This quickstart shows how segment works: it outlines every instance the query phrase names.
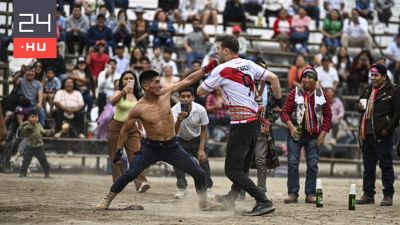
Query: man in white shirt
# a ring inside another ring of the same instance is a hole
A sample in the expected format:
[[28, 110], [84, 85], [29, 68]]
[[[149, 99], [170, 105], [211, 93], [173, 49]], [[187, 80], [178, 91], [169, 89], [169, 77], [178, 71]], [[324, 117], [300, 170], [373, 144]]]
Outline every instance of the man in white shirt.
[[172, 67], [173, 69], [173, 75], [175, 76], [179, 76], [179, 74], [176, 63], [172, 59], [172, 55], [173, 51], [169, 49], [165, 49], [163, 55], [162, 64], [162, 68], [164, 68], [168, 65]]
[[98, 106], [99, 110], [98, 113], [99, 117], [100, 115], [104, 109], [108, 101], [108, 98], [112, 97], [114, 93], [114, 82], [120, 78], [121, 74], [120, 74], [116, 71], [117, 65], [117, 64], [116, 60], [112, 58], [113, 59], [110, 59], [107, 65], [103, 71], [99, 73], [97, 85], [98, 97]]
[[[211, 189], [213, 184], [211, 177], [209, 162], [207, 158], [205, 148], [207, 136], [207, 125], [209, 121], [206, 110], [203, 106], [194, 102], [194, 91], [192, 87], [179, 91], [179, 102], [172, 107], [172, 112], [175, 123], [175, 131], [177, 134], [178, 140], [185, 151], [194, 157], [199, 161], [200, 166], [206, 173], [206, 188], [207, 198], [212, 199], [214, 196]], [[184, 172], [175, 167], [174, 169], [177, 180], [177, 184], [178, 190], [174, 197], [177, 199], [182, 199], [186, 194], [187, 181], [186, 181]]]
[[321, 60], [321, 64], [322, 65], [317, 68], [316, 69], [318, 76], [318, 81], [319, 85], [324, 89], [331, 88], [335, 91], [339, 82], [339, 77], [337, 71], [334, 67], [331, 66], [331, 61], [329, 57], [327, 56], [323, 56]]
[[120, 74], [121, 74], [127, 70], [128, 70], [130, 61], [128, 57], [124, 57], [124, 47], [126, 47], [121, 42], [116, 46], [115, 53], [116, 54], [114, 58], [115, 59], [117, 63], [116, 68], [116, 72]]
[[396, 84], [400, 84], [400, 34], [397, 34], [394, 41], [388, 45], [387, 49], [385, 50], [385, 54], [386, 56], [389, 60], [387, 68], [394, 76], [392, 81]]
[[345, 20], [343, 24], [343, 34], [341, 40], [341, 42], [342, 46], [347, 47], [350, 45], [353, 46], [358, 46], [362, 48], [366, 48], [370, 50], [371, 52], [372, 48], [372, 39], [368, 32], [368, 25], [367, 21], [363, 18], [359, 16], [359, 14], [356, 9], [352, 9], [352, 17]]
[[233, 183], [232, 187], [228, 194], [218, 197], [217, 200], [223, 203], [227, 208], [234, 207], [234, 203], [241, 189], [244, 190], [256, 199], [256, 206], [249, 212], [244, 215], [254, 216], [271, 213], [275, 210], [272, 202], [266, 197], [265, 193], [261, 192], [247, 174], [248, 173], [255, 149], [257, 138], [262, 124], [267, 125], [261, 117], [261, 112], [255, 99], [255, 80], [265, 80], [270, 82], [274, 96], [278, 99], [277, 106], [281, 107], [281, 91], [278, 76], [249, 60], [238, 58], [239, 44], [238, 40], [232, 35], [222, 35], [216, 37], [216, 51], [219, 59], [222, 64], [213, 69], [208, 77], [197, 90], [198, 96], [203, 96], [213, 91], [217, 88], [220, 88], [224, 99], [224, 103], [229, 106], [231, 121], [231, 125], [227, 142], [227, 150], [225, 164], [225, 171], [226, 175]]

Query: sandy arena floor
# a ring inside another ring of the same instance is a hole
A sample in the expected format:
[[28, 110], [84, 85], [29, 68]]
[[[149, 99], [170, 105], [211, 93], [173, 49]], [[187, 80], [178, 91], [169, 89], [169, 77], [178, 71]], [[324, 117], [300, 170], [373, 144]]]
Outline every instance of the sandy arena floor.
[[[236, 215], [234, 211], [224, 211], [204, 212], [197, 209], [197, 198], [193, 188], [193, 183], [190, 179], [187, 198], [183, 200], [172, 199], [176, 190], [174, 178], [148, 177], [152, 188], [147, 193], [141, 194], [135, 191], [133, 185], [129, 185], [114, 201], [111, 205], [110, 210], [104, 211], [93, 210], [95, 205], [107, 191], [111, 183], [111, 177], [106, 175], [67, 175], [55, 174], [49, 179], [42, 178], [42, 174], [35, 173], [34, 175], [26, 178], [18, 178], [16, 174], [0, 174], [0, 224], [141, 224], [190, 224], [194, 225], [213, 224], [353, 224], [400, 224], [400, 200], [398, 192], [394, 199], [394, 206], [385, 208], [379, 207], [379, 203], [382, 198], [380, 181], [376, 183], [378, 192], [375, 205], [357, 206], [355, 211], [348, 211], [347, 207], [349, 186], [353, 182], [357, 184], [357, 193], [360, 197], [362, 181], [358, 179], [323, 179], [324, 201], [324, 207], [320, 208], [304, 203], [304, 193], [300, 194], [299, 203], [290, 205], [284, 204], [283, 200], [286, 196], [286, 178], [269, 178], [268, 183], [268, 197], [272, 199], [276, 207], [276, 211], [269, 215], [258, 217], [248, 217]], [[231, 183], [224, 177], [214, 177], [214, 192], [218, 194], [226, 193]], [[236, 210], [249, 210], [255, 202], [246, 194], [246, 201], [237, 202]], [[144, 210], [136, 210], [132, 209], [135, 204], [143, 205]], [[400, 185], [397, 181], [395, 189], [400, 192]], [[304, 184], [303, 178], [300, 184]]]

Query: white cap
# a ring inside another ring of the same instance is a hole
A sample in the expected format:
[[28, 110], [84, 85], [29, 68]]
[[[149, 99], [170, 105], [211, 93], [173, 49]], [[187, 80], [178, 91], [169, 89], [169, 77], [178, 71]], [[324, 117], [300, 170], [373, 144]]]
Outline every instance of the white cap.
[[322, 189], [322, 184], [321, 179], [317, 179], [316, 188], [317, 189]]
[[351, 184], [350, 189], [349, 195], [350, 194], [356, 194], [356, 184]]

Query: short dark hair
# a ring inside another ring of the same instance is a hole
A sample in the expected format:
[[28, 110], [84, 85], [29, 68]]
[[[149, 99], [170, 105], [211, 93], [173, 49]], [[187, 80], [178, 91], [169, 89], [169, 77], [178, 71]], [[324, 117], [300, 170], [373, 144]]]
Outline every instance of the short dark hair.
[[145, 61], [150, 64], [151, 64], [150, 59], [146, 57], [142, 57], [140, 60], [142, 64], [143, 62], [144, 61]]
[[165, 48], [164, 50], [164, 54], [165, 53], [173, 54], [173, 50], [170, 48]]
[[79, 8], [81, 10], [82, 5], [80, 4], [75, 4], [73, 8]]
[[179, 91], [179, 95], [180, 97], [181, 93], [185, 92], [189, 92], [193, 95], [191, 96], [194, 96], [194, 89], [192, 87], [188, 87], [188, 88], [183, 89]]
[[229, 49], [236, 54], [238, 53], [239, 49], [239, 43], [236, 37], [232, 35], [218, 35], [215, 40], [216, 43], [220, 42], [222, 47], [224, 48], [228, 48]]
[[139, 77], [139, 81], [142, 86], [144, 85], [142, 84], [146, 81], [152, 80], [154, 77], [158, 77], [159, 75], [159, 73], [153, 70], [149, 70], [142, 72]]
[[193, 66], [196, 62], [197, 63], [201, 65], [203, 63], [199, 60], [193, 60], [192, 63]]
[[32, 109], [34, 110], [29, 110], [27, 113], [27, 117], [31, 117], [29, 116], [34, 115], [38, 116], [39, 115], [37, 110]]

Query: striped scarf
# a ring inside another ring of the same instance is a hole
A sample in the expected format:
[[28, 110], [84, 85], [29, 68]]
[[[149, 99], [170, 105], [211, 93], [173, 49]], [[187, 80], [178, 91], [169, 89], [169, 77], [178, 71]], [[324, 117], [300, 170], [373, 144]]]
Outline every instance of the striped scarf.
[[304, 95], [305, 107], [305, 116], [304, 114], [305, 122], [305, 130], [311, 135], [318, 133], [318, 127], [315, 116], [316, 117], [314, 112], [313, 107], [310, 100], [311, 96], [305, 93]]
[[371, 93], [367, 103], [366, 110], [362, 118], [361, 127], [361, 136], [364, 141], [366, 138], [367, 120], [368, 120], [372, 119], [374, 102], [376, 97], [377, 96], [378, 96], [379, 91], [381, 88], [377, 89], [373, 89]]

